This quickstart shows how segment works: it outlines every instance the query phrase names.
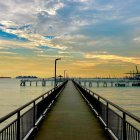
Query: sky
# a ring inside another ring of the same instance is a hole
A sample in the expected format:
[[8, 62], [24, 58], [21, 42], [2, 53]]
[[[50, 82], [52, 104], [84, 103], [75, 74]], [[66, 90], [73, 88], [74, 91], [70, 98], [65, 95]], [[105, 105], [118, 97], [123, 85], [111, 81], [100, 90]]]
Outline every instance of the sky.
[[57, 61], [57, 75], [63, 75], [65, 69], [68, 76], [73, 77], [117, 77], [126, 76], [124, 73], [135, 70], [135, 66], [136, 64], [140, 70], [140, 7], [139, 9], [140, 0], [129, 0], [125, 1], [119, 0], [5, 0], [7, 1], [0, 0], [0, 76], [9, 76], [14, 77], [20, 75], [35, 75], [39, 77], [54, 77], [54, 62], [56, 58], [61, 58], [61, 60]]

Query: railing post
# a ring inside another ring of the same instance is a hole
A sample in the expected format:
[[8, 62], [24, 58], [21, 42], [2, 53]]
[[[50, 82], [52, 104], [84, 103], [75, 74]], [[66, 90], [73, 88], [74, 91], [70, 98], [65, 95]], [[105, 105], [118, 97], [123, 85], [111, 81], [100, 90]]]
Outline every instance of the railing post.
[[33, 127], [35, 127], [36, 115], [35, 104], [35, 100], [33, 103]]
[[20, 140], [20, 111], [18, 111], [17, 114], [17, 140]]
[[108, 115], [109, 117], [108, 113], [108, 109], [109, 105], [107, 101], [106, 110], [106, 129], [108, 129]]
[[123, 111], [123, 140], [127, 140], [126, 127], [126, 115]]
[[98, 116], [102, 115], [101, 114], [100, 105], [100, 97], [98, 95], [98, 108], [97, 106], [98, 112]]

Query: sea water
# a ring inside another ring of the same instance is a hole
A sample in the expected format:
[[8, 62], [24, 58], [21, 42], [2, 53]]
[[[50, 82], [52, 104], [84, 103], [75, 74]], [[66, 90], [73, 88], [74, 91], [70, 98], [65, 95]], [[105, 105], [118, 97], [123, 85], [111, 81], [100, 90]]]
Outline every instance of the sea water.
[[[122, 108], [123, 109], [129, 112], [138, 117], [140, 117], [140, 87], [90, 87], [86, 87], [89, 89], [95, 93], [96, 93], [101, 96]], [[129, 122], [133, 125], [139, 129], [140, 129], [140, 126], [138, 122], [133, 119], [129, 117], [126, 118], [128, 122]], [[122, 113], [119, 112], [121, 115], [122, 117]]]
[[40, 85], [36, 87], [35, 83], [30, 86], [29, 85], [24, 87], [20, 86], [20, 80], [18, 79], [0, 79], [0, 118], [4, 116], [18, 108], [27, 103], [33, 99], [34, 99], [40, 95], [48, 91], [54, 87], [51, 84], [51, 82], [47, 82], [46, 86], [44, 87], [43, 87]]
[[140, 87], [89, 87], [91, 88], [87, 87], [91, 90], [101, 96], [107, 99], [113, 103], [128, 111], [133, 114], [139, 117], [140, 117]]
[[[36, 87], [35, 82], [34, 85], [30, 86], [29, 85], [24, 87], [20, 86], [20, 80], [18, 79], [0, 79], [0, 118], [15, 110], [16, 109], [42, 94], [48, 91], [53, 88], [53, 86], [50, 81], [46, 83], [48, 84], [44, 87], [43, 87], [40, 85]], [[133, 114], [139, 117], [140, 117], [140, 87], [98, 87], [94, 86], [89, 88], [87, 85], [87, 88], [104, 97], [110, 101], [114, 103]]]
[[[44, 88], [40, 85], [36, 87], [35, 84], [31, 86], [28, 86], [30, 85], [24, 87], [20, 86], [20, 80], [18, 79], [0, 79], [0, 117], [4, 116], [5, 115], [28, 102], [42, 94], [48, 91], [53, 87], [51, 83], [52, 82], [47, 82], [47, 84]], [[118, 105], [124, 109], [139, 117], [140, 117], [140, 87], [99, 87], [93, 86], [95, 87], [88, 87], [87, 85], [87, 88], [104, 97], [110, 101]]]

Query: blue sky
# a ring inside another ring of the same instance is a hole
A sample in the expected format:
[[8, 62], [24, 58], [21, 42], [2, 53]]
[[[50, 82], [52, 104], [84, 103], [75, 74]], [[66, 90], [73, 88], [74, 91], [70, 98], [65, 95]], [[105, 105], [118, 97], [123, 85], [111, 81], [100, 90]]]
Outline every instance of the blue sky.
[[[8, 75], [12, 76], [32, 74], [44, 77], [45, 76], [53, 76], [53, 67], [54, 59], [58, 57], [62, 58], [61, 63], [60, 61], [58, 72], [62, 74], [64, 69], [68, 69], [70, 76], [92, 77], [99, 76], [123, 76], [124, 73], [133, 69], [137, 64], [140, 68], [140, 7], [139, 9], [140, 1], [138, 0], [129, 0], [125, 1], [113, 0], [44, 0], [8, 0], [6, 1], [0, 1], [0, 59], [5, 61], [0, 61], [1, 68], [0, 75]], [[12, 72], [8, 70], [11, 65], [11, 59], [13, 62], [13, 67]], [[46, 67], [43, 66], [47, 63]]]

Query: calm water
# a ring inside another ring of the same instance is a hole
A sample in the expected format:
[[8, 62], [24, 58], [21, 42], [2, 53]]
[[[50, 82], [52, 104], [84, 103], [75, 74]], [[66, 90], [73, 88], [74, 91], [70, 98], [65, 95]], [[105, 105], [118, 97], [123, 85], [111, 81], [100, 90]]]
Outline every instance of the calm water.
[[40, 86], [36, 87], [35, 85], [30, 87], [31, 86], [22, 87], [18, 86], [20, 85], [20, 80], [16, 79], [0, 79], [0, 117], [4, 116], [5, 115], [28, 102], [35, 98], [44, 93], [52, 88], [51, 83], [48, 82], [47, 86], [45, 87]]
[[[116, 104], [124, 109], [128, 111], [136, 116], [140, 117], [140, 87], [95, 87], [97, 86], [89, 88], [88, 86], [85, 88], [88, 88], [96, 93], [101, 96]], [[140, 129], [140, 127], [139, 123], [128, 117], [127, 116], [127, 120], [130, 122], [139, 129]]]
[[100, 87], [96, 88], [98, 87], [94, 87], [90, 88], [91, 90], [112, 102], [118, 105], [124, 109], [139, 117], [140, 117], [140, 87], [105, 87], [107, 88]]
[[[40, 86], [36, 87], [35, 85], [30, 87], [31, 86], [22, 87], [18, 86], [20, 85], [20, 80], [14, 79], [0, 79], [0, 117], [1, 117], [16, 109], [17, 108], [44, 93], [54, 87], [48, 82], [47, 86], [45, 87]], [[107, 88], [99, 87], [92, 87], [91, 90], [106, 98], [116, 104], [127, 110], [137, 116], [140, 117], [140, 87], [122, 87], [124, 88], [116, 87], [105, 87]]]

